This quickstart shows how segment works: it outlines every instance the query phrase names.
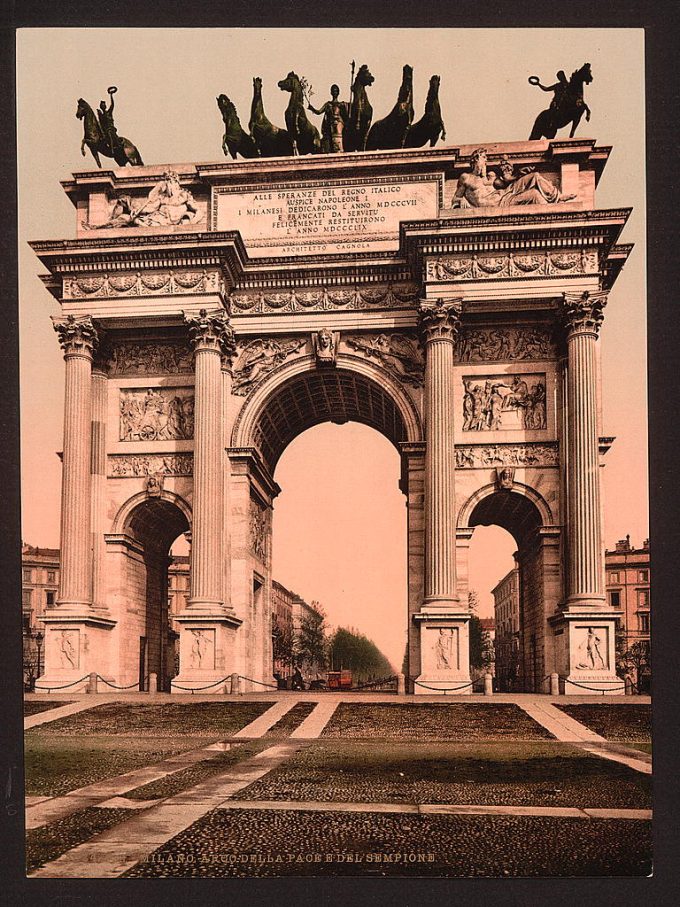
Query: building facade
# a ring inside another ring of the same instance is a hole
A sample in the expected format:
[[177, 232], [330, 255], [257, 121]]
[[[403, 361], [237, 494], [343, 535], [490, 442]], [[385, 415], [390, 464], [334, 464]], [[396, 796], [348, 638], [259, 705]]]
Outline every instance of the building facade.
[[517, 566], [507, 573], [492, 590], [494, 601], [495, 629], [494, 647], [495, 651], [495, 674], [498, 691], [510, 692], [522, 689], [522, 679], [520, 675], [520, 608], [519, 585], [519, 570]]
[[640, 692], [649, 692], [651, 673], [651, 659], [645, 657], [644, 647], [651, 652], [651, 564], [649, 540], [644, 540], [642, 546], [637, 548], [632, 545], [628, 534], [625, 539], [617, 541], [614, 548], [605, 552], [606, 587], [608, 600], [611, 606], [622, 612], [618, 629], [619, 642], [618, 647], [620, 656], [632, 651], [632, 661], [623, 669], [628, 671]]
[[44, 624], [42, 620], [48, 608], [54, 607], [58, 591], [59, 577], [59, 549], [34, 547], [27, 544], [22, 544], [22, 631], [24, 682], [27, 687], [31, 687], [34, 681], [42, 675], [44, 666]]
[[[122, 686], [144, 672], [167, 673], [167, 553], [178, 536], [191, 530], [190, 596], [173, 620], [181, 637], [177, 693], [217, 683], [233, 672], [272, 684], [272, 513], [277, 493], [276, 466], [287, 445], [304, 430], [322, 422], [360, 421], [385, 435], [400, 453], [407, 519], [408, 689], [410, 693], [469, 692], [468, 550], [476, 525], [497, 524], [517, 540], [522, 629], [520, 657], [535, 681], [556, 670], [572, 693], [585, 685], [616, 693], [614, 629], [618, 614], [605, 597], [600, 491], [599, 337], [610, 292], [631, 248], [617, 242], [631, 210], [596, 208], [596, 189], [611, 149], [582, 139], [493, 144], [491, 152], [471, 145], [78, 172], [63, 184], [75, 210], [76, 237], [31, 243], [46, 270], [43, 281], [62, 308], [54, 324], [66, 359], [60, 586], [56, 601], [45, 613], [46, 673], [53, 684], [76, 682], [93, 670]], [[503, 175], [491, 190], [486, 165]]]

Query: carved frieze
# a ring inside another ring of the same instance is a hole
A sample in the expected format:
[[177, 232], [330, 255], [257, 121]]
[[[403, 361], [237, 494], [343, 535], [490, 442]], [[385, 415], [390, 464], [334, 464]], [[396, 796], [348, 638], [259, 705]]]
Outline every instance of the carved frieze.
[[219, 292], [221, 287], [221, 278], [218, 270], [194, 269], [172, 269], [137, 272], [106, 273], [75, 276], [65, 276], [63, 280], [63, 295], [65, 299], [100, 298], [136, 296], [175, 295], [187, 295]]
[[266, 564], [268, 560], [269, 540], [271, 522], [269, 509], [263, 506], [251, 499], [250, 526], [250, 550], [262, 563]]
[[377, 335], [367, 335], [363, 334], [347, 337], [346, 342], [352, 348], [362, 353], [369, 358], [377, 359], [383, 367], [395, 377], [404, 383], [417, 387], [423, 386], [424, 380], [424, 359], [422, 351], [416, 339], [400, 333], [386, 334], [382, 333]]
[[178, 388], [124, 389], [120, 390], [120, 410], [119, 441], [127, 441], [185, 440], [193, 438], [194, 424], [194, 389]]
[[193, 373], [193, 355], [187, 342], [140, 341], [123, 341], [112, 346], [107, 362], [107, 368], [110, 376], [128, 376], [170, 374]]
[[508, 444], [457, 446], [455, 451], [456, 467], [460, 469], [469, 468], [484, 468], [500, 466], [535, 467], [557, 466], [559, 461], [558, 448], [557, 443], [525, 443], [521, 444]]
[[550, 332], [545, 328], [528, 328], [506, 329], [502, 328], [484, 329], [468, 329], [463, 332], [457, 343], [457, 357], [459, 362], [517, 360], [546, 359], [554, 357], [555, 349]]
[[109, 455], [108, 460], [108, 473], [110, 477], [145, 477], [154, 475], [173, 476], [191, 476], [193, 471], [193, 454], [182, 453], [183, 454], [152, 455]]
[[268, 338], [264, 339], [258, 339], [237, 345], [237, 357], [233, 371], [232, 393], [241, 396], [247, 395], [254, 386], [277, 366], [306, 345], [306, 340], [281, 341]]
[[412, 307], [418, 302], [419, 290], [415, 284], [395, 284], [395, 285], [372, 287], [322, 288], [306, 290], [294, 290], [275, 292], [253, 291], [239, 291], [232, 294], [230, 298], [233, 312], [239, 314], [260, 314], [264, 312], [287, 312], [345, 310], [367, 310], [379, 308], [405, 308]]
[[522, 278], [532, 276], [553, 276], [593, 274], [598, 272], [598, 256], [596, 250], [579, 250], [577, 251], [542, 251], [520, 254], [511, 252], [506, 254], [441, 256], [427, 262], [426, 269], [427, 280], [433, 282], [442, 282], [507, 278]]
[[532, 430], [542, 430], [547, 428], [546, 407], [546, 381], [545, 374], [531, 374], [468, 376], [463, 377], [464, 394], [463, 401], [463, 431]]

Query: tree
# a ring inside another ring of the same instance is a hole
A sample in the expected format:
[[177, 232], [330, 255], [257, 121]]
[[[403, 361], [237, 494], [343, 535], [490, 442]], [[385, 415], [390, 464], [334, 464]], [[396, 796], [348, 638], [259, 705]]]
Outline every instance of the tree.
[[300, 665], [313, 672], [317, 672], [324, 669], [327, 663], [327, 647], [325, 613], [319, 604], [314, 602], [315, 608], [312, 612], [301, 619], [300, 629], [294, 640], [293, 650], [294, 660]]
[[375, 644], [363, 634], [344, 628], [338, 628], [331, 639], [330, 648], [331, 665], [336, 669], [348, 669], [352, 671], [354, 684], [362, 683], [391, 676], [395, 672], [388, 660]]
[[642, 687], [647, 688], [651, 679], [652, 668], [651, 653], [651, 640], [637, 640], [628, 648], [619, 651], [617, 646], [617, 674], [623, 678], [629, 676], [636, 685], [639, 693]]
[[281, 627], [278, 623], [276, 614], [272, 614], [272, 628], [273, 658], [275, 667], [279, 665], [286, 669], [292, 666], [294, 658], [294, 641], [292, 628], [288, 626]]

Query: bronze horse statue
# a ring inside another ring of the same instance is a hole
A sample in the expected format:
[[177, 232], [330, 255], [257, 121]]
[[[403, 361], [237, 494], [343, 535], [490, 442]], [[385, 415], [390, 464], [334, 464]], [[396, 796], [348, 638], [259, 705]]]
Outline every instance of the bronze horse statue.
[[440, 75], [431, 75], [428, 92], [423, 117], [411, 126], [406, 136], [404, 147], [409, 148], [423, 147], [429, 140], [430, 147], [434, 147], [441, 134], [442, 141], [446, 139], [445, 127], [442, 119], [438, 95], [439, 95]]
[[366, 92], [366, 87], [373, 84], [374, 78], [370, 72], [367, 65], [362, 64], [352, 85], [352, 99], [350, 103], [349, 115], [343, 138], [345, 151], [365, 151], [367, 137], [371, 126], [373, 111]]
[[224, 155], [230, 154], [235, 160], [239, 152], [243, 158], [254, 158], [258, 156], [258, 150], [253, 137], [242, 128], [235, 106], [225, 94], [220, 94], [216, 99], [224, 122], [225, 128], [222, 145]]
[[285, 114], [285, 120], [288, 134], [292, 140], [294, 155], [316, 154], [321, 152], [321, 139], [318, 129], [308, 120], [305, 109], [303, 88], [300, 80], [296, 73], [291, 70], [286, 77], [277, 83], [281, 90], [289, 92], [291, 96]]
[[284, 129], [275, 126], [266, 118], [262, 98], [262, 81], [261, 77], [254, 77], [253, 82], [253, 96], [249, 126], [249, 131], [255, 143], [258, 155], [263, 157], [288, 156], [293, 154], [293, 142], [288, 132]]
[[89, 148], [98, 167], [101, 168], [100, 154], [106, 157], [113, 158], [120, 167], [129, 164], [133, 166], [143, 166], [143, 162], [138, 150], [127, 138], [120, 136], [117, 148], [112, 149], [109, 142], [105, 137], [96, 116], [90, 105], [84, 99], [78, 98], [76, 117], [83, 120], [84, 130], [84, 135], [81, 145], [81, 154], [85, 156], [85, 145]]
[[414, 113], [413, 102], [413, 89], [412, 85], [413, 69], [409, 64], [403, 66], [402, 81], [396, 104], [387, 117], [374, 123], [371, 127], [366, 140], [366, 150], [373, 150], [403, 148], [407, 134], [413, 120]]
[[586, 63], [578, 70], [573, 73], [568, 81], [562, 70], [558, 75], [558, 82], [551, 86], [543, 86], [535, 75], [529, 78], [530, 84], [536, 85], [544, 91], [554, 91], [554, 97], [549, 108], [543, 111], [537, 116], [528, 140], [535, 140], [543, 138], [553, 139], [559, 129], [571, 123], [570, 138], [572, 138], [584, 114], [586, 115], [586, 122], [590, 120], [590, 110], [584, 100], [584, 85], [591, 83], [593, 79], [590, 63]]

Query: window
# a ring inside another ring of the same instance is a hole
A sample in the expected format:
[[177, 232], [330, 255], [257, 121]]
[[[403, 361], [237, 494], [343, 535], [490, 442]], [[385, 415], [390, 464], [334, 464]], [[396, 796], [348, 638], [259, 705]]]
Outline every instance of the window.
[[615, 571], [610, 573], [610, 583], [619, 583], [619, 571]]
[[620, 607], [620, 591], [610, 591], [609, 595], [610, 603], [612, 607]]
[[50, 606], [54, 605], [54, 599], [55, 593], [52, 591], [48, 591], [46, 594], [46, 603], [49, 607]]
[[640, 633], [649, 633], [650, 629], [650, 616], [648, 612], [638, 613], [638, 625]]
[[639, 571], [638, 577], [638, 581], [641, 582], [648, 582], [649, 580], [649, 574], [648, 570], [644, 569]]
[[32, 570], [29, 568], [24, 568], [23, 571], [23, 581], [29, 584], [32, 580]]
[[56, 581], [56, 575], [54, 570], [48, 570], [47, 575], [47, 582], [50, 583], [55, 583]]
[[22, 589], [22, 607], [30, 607], [31, 604], [32, 590], [28, 589]]
[[637, 590], [637, 600], [639, 608], [644, 608], [649, 607], [649, 590], [643, 589], [645, 590]]
[[31, 628], [31, 611], [24, 611], [22, 615], [22, 624], [24, 633], [29, 633]]

